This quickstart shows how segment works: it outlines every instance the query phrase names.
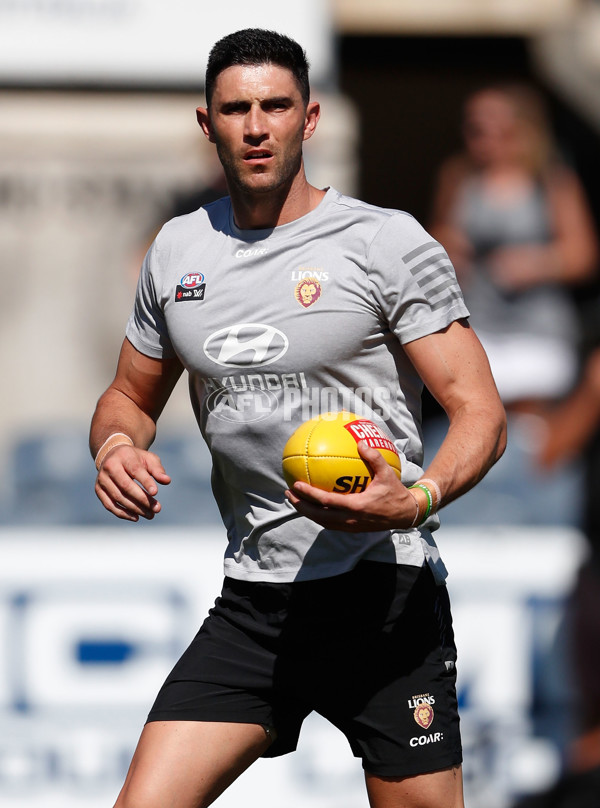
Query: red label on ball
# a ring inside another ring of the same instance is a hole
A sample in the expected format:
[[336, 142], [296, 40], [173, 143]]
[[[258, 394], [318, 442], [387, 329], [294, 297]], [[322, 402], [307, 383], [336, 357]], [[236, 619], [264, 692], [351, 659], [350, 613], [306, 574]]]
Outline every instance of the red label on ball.
[[385, 449], [394, 453], [398, 454], [396, 447], [390, 439], [371, 421], [364, 419], [360, 419], [344, 424], [344, 428], [353, 436], [357, 443], [363, 439], [369, 446], [376, 449]]

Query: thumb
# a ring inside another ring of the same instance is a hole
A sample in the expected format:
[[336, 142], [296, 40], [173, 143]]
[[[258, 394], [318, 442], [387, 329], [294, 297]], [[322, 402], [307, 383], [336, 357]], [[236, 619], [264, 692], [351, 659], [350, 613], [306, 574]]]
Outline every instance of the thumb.
[[171, 483], [171, 477], [167, 474], [159, 457], [153, 453], [148, 453], [146, 459], [146, 468], [149, 474], [158, 482], [165, 485]]
[[389, 465], [383, 456], [377, 449], [370, 447], [364, 439], [358, 442], [357, 447], [359, 454], [369, 467], [374, 474], [383, 472]]

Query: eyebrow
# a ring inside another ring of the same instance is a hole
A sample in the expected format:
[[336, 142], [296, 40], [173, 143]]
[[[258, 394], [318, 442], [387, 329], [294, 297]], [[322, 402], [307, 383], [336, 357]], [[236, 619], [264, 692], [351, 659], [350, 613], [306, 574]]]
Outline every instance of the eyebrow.
[[[293, 101], [292, 96], [268, 96], [260, 100], [260, 106], [283, 105], [292, 105]], [[226, 112], [235, 110], [245, 106], [248, 106], [252, 103], [247, 99], [243, 98], [223, 102], [220, 106], [221, 111]]]
[[265, 98], [262, 103], [283, 104], [293, 104], [293, 99], [289, 96], [277, 96]]

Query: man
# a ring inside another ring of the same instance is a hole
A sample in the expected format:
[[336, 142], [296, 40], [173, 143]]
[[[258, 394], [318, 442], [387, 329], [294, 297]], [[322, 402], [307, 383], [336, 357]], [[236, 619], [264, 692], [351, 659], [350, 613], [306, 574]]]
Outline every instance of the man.
[[[100, 399], [92, 422], [90, 444], [99, 471], [95, 490], [106, 509], [128, 521], [159, 514], [158, 485], [171, 482], [158, 457], [149, 452], [157, 419], [184, 367], [189, 372], [192, 405], [213, 457], [213, 486], [228, 534], [223, 591], [206, 622], [163, 686], [148, 717], [117, 807], [208, 806], [253, 760], [294, 750], [303, 718], [316, 709], [344, 731], [356, 756], [362, 757], [370, 803], [375, 808], [422, 806], [457, 808], [462, 805], [461, 756], [455, 688], [455, 653], [442, 564], [430, 531], [438, 524], [436, 509], [471, 488], [501, 455], [505, 440], [504, 417], [484, 353], [465, 319], [467, 315], [451, 266], [439, 245], [407, 214], [377, 208], [307, 183], [301, 144], [314, 134], [321, 109], [310, 99], [306, 56], [296, 42], [275, 33], [251, 28], [223, 38], [211, 51], [206, 76], [207, 107], [197, 109], [199, 125], [216, 148], [226, 175], [230, 196], [165, 225], [146, 258], [114, 381]], [[300, 483], [285, 492], [280, 456], [287, 438], [303, 420], [331, 408], [332, 402], [373, 419], [393, 437], [402, 459], [402, 484], [377, 450], [358, 443], [374, 479], [363, 493], [331, 494]], [[419, 415], [423, 381], [445, 408], [450, 422], [448, 437], [423, 478]], [[316, 290], [309, 299], [299, 291], [308, 277]]]

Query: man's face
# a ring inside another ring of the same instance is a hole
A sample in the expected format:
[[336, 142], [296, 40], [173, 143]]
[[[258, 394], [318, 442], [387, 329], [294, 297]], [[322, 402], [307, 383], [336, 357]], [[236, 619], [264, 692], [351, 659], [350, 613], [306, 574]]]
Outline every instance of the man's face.
[[246, 193], [267, 193], [291, 184], [302, 166], [302, 142], [312, 135], [318, 116], [318, 105], [310, 104], [306, 109], [296, 80], [288, 69], [272, 64], [231, 66], [217, 76], [208, 114], [203, 116], [203, 110], [199, 110], [199, 120], [205, 133], [215, 145], [232, 191], [236, 188]]

